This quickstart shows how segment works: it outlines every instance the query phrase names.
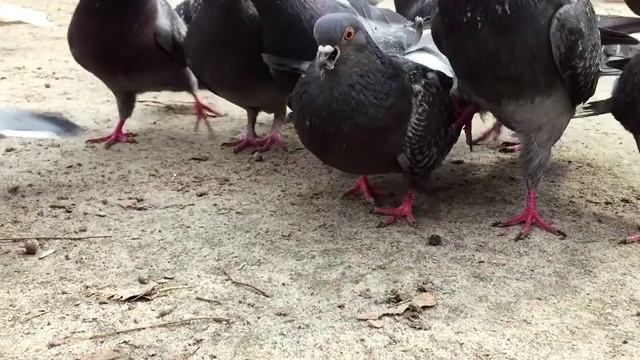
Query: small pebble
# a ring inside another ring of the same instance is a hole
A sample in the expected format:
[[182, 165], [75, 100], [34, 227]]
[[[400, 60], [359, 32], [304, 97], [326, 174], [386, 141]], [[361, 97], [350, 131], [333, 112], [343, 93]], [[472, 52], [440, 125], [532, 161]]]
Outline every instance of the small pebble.
[[138, 281], [142, 284], [148, 284], [150, 280], [149, 277], [141, 274], [140, 276], [139, 274]]
[[19, 189], [19, 185], [13, 185], [8, 188], [7, 191], [9, 194], [14, 195], [18, 193]]
[[196, 192], [196, 196], [198, 197], [202, 197], [208, 194], [208, 191], [206, 190], [200, 190]]

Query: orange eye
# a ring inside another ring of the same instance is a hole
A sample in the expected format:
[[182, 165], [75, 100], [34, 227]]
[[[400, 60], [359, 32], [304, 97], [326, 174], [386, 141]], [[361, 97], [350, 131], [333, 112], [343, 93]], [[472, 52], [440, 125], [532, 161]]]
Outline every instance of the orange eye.
[[348, 41], [352, 40], [354, 38], [355, 34], [355, 30], [351, 27], [350, 27], [346, 29], [343, 36], [343, 40]]

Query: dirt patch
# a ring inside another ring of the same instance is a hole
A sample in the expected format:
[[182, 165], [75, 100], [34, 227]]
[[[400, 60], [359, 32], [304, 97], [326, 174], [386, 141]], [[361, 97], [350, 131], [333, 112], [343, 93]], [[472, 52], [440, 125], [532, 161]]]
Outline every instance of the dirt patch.
[[[610, 117], [575, 120], [555, 149], [553, 161], [541, 188], [540, 210], [570, 236], [564, 241], [536, 229], [528, 240], [512, 243], [518, 229], [494, 229], [489, 223], [520, 212], [525, 197], [517, 158], [480, 146], [471, 153], [463, 143], [458, 144], [418, 200], [415, 229], [403, 223], [377, 230], [379, 219], [363, 201], [339, 198], [356, 178], [331, 170], [301, 148], [290, 124], [284, 127], [284, 138], [291, 152], [272, 151], [258, 161], [248, 152], [236, 155], [219, 144], [244, 130], [243, 112], [210, 94], [204, 97], [229, 112], [230, 116], [214, 121], [215, 138], [191, 132], [195, 121], [187, 94], [150, 94], [142, 97], [171, 105], [140, 103], [126, 128], [138, 134], [138, 144], [117, 144], [111, 149], [86, 145], [79, 139], [60, 141], [3, 140], [0, 144], [0, 237], [109, 235], [107, 239], [39, 240], [39, 255], [56, 250], [45, 257], [27, 256], [21, 242], [0, 243], [0, 358], [5, 359], [262, 359], [266, 358], [385, 359], [635, 359], [640, 358], [639, 246], [617, 246], [617, 242], [637, 228], [639, 156], [632, 138]], [[60, 112], [89, 129], [87, 137], [107, 134], [116, 122], [116, 105], [107, 88], [73, 61], [66, 45], [66, 28], [76, 1], [46, 2], [14, 0], [15, 4], [47, 12], [59, 28], [44, 30], [25, 25], [3, 27], [0, 63], [0, 104]], [[434, 295], [437, 305], [379, 317], [372, 325], [357, 316], [393, 308], [425, 291]], [[399, 193], [391, 202], [398, 202], [404, 186], [400, 177], [373, 178]], [[267, 132], [271, 121], [263, 115], [258, 131]], [[599, 90], [598, 99], [610, 92], [610, 79]], [[440, 235], [440, 245], [433, 241], [432, 235]]]

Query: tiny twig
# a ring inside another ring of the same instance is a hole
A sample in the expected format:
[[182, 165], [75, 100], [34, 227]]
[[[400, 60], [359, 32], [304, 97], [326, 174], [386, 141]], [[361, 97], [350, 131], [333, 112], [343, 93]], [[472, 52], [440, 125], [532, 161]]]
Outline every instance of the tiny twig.
[[21, 322], [24, 323], [25, 323], [31, 320], [41, 316], [45, 314], [49, 313], [49, 311], [42, 311], [34, 315], [28, 317]]
[[81, 236], [77, 237], [67, 236], [47, 236], [25, 237], [18, 237], [0, 238], [0, 242], [16, 242], [28, 240], [62, 240], [77, 241], [89, 239], [110, 238], [113, 236], [111, 235], [97, 235], [95, 236]]
[[197, 351], [202, 347], [200, 346], [198, 346], [195, 350], [188, 355], [184, 356], [184, 359], [188, 359], [195, 355]]
[[224, 267], [222, 267], [222, 271], [231, 282], [237, 285], [244, 286], [249, 288], [252, 289], [257, 292], [261, 295], [265, 297], [270, 298], [270, 295], [269, 295], [264, 291], [260, 289], [253, 285], [239, 281], [233, 278], [229, 273]]
[[216, 304], [220, 304], [220, 301], [215, 300], [206, 298], [200, 296], [196, 296], [196, 300], [198, 300], [202, 301]]
[[190, 206], [195, 206], [195, 204], [194, 203], [190, 203], [184, 204], [179, 203], [177, 204], [172, 204], [161, 207], [158, 209], [166, 209], [174, 207], [179, 207], [177, 208], [183, 209]]
[[152, 325], [145, 326], [126, 329], [118, 330], [106, 333], [96, 334], [91, 336], [79, 338], [74, 339], [87, 340], [91, 340], [113, 336], [128, 333], [150, 329], [164, 327], [170, 327], [184, 325], [196, 321], [206, 321], [221, 322], [225, 322], [229, 323], [230, 319], [218, 317], [201, 317], [197, 318], [193, 318], [170, 322], [168, 322]]
[[191, 288], [191, 286], [187, 286], [189, 285], [185, 286], [179, 286], [169, 287], [161, 288], [156, 290], [158, 293], [168, 291], [174, 290], [181, 289]]

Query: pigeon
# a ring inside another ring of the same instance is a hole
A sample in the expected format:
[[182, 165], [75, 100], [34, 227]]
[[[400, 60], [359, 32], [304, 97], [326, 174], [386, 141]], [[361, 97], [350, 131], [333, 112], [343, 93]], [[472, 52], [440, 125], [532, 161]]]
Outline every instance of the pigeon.
[[[396, 208], [375, 208], [373, 212], [387, 216], [378, 226], [385, 226], [405, 218], [410, 224], [414, 224], [413, 203], [418, 182], [425, 179], [446, 157], [459, 137], [462, 128], [454, 126], [457, 117], [450, 92], [453, 85], [453, 73], [444, 56], [438, 57], [437, 49], [427, 49], [431, 40], [429, 32], [415, 38], [420, 43], [412, 44], [408, 41], [403, 49], [396, 46], [398, 42], [385, 41], [376, 43], [375, 38], [385, 39], [366, 30], [382, 29], [388, 38], [393, 33], [389, 30], [395, 26], [399, 39], [406, 39], [407, 30], [411, 30], [410, 25], [398, 24], [386, 27], [352, 12], [338, 12], [325, 15], [318, 20], [313, 31], [318, 46], [315, 60], [298, 82], [292, 94], [292, 110], [294, 126], [303, 145], [324, 163], [341, 171], [359, 176], [355, 187], [346, 192], [345, 196], [362, 193], [367, 200], [376, 202], [376, 196], [385, 196], [390, 194], [370, 185], [367, 176], [374, 174], [401, 173], [409, 175], [410, 187], [401, 205]], [[421, 19], [417, 19], [413, 32], [421, 29]], [[437, 67], [448, 68], [446, 72], [432, 69]]]
[[0, 26], [14, 24], [24, 23], [42, 27], [52, 27], [55, 25], [49, 21], [45, 13], [40, 12], [14, 5], [3, 2], [0, 2]]
[[[603, 46], [602, 57], [602, 61], [603, 65], [599, 76], [619, 75], [619, 71], [612, 69], [605, 64], [611, 57], [619, 55], [626, 56], [633, 45], [639, 45], [640, 41], [629, 34], [640, 31], [640, 18], [632, 17], [598, 15], [598, 26], [600, 33], [601, 42]], [[507, 142], [497, 143], [497, 140], [501, 134], [503, 125], [497, 120], [494, 125], [472, 141], [472, 145], [477, 145], [485, 141], [489, 140], [490, 147], [498, 148], [501, 153], [509, 153], [519, 151], [522, 146], [516, 142]]]
[[[246, 111], [248, 121], [244, 137], [223, 143], [222, 146], [234, 146], [234, 153], [239, 152], [249, 147], [256, 147], [258, 151], [262, 152], [270, 149], [273, 144], [283, 146], [280, 129], [286, 114], [288, 93], [281, 88], [262, 59], [263, 47], [263, 39], [261, 29], [261, 20], [251, 0], [211, 0], [204, 1], [190, 24], [185, 40], [185, 52], [192, 70], [211, 91], [240, 107]], [[259, 138], [254, 130], [259, 112], [274, 114], [273, 128], [269, 136]]]
[[[640, 54], [638, 54], [627, 60], [622, 68], [622, 73], [615, 84], [611, 96], [603, 100], [589, 102], [584, 108], [582, 116], [594, 116], [604, 114], [611, 113], [614, 117], [623, 127], [623, 128], [634, 136], [639, 151], [640, 153], [640, 93], [636, 90], [640, 88]], [[640, 242], [640, 234], [636, 234], [628, 237], [624, 242], [627, 243]]]
[[537, 190], [543, 174], [550, 161], [552, 147], [561, 137], [578, 105], [584, 103], [595, 93], [600, 69], [601, 43], [595, 11], [589, 0], [508, 0], [498, 3], [492, 0], [468, 0], [462, 1], [438, 0], [431, 27], [436, 45], [449, 60], [456, 75], [456, 90], [468, 96], [483, 109], [489, 111], [503, 124], [516, 132], [522, 145], [521, 160], [524, 165], [527, 193], [525, 210], [519, 215], [493, 224], [502, 227], [524, 224], [514, 240], [521, 240], [529, 235], [533, 224], [555, 235], [566, 237], [565, 233], [542, 218], [537, 209]]
[[394, 0], [394, 7], [396, 12], [406, 18], [412, 20], [418, 17], [425, 19], [431, 18], [432, 13], [436, 6], [436, 0]]
[[175, 10], [178, 15], [184, 22], [188, 27], [196, 13], [201, 6], [203, 0], [184, 0], [178, 4], [175, 8]]
[[32, 112], [34, 111], [8, 109], [0, 109], [0, 139], [9, 137], [32, 138], [57, 138], [77, 136], [83, 132], [82, 128], [70, 120], [57, 114]]
[[105, 143], [107, 148], [118, 142], [135, 142], [132, 136], [123, 132], [124, 123], [133, 113], [137, 95], [141, 93], [155, 91], [186, 91], [193, 94], [197, 116], [196, 130], [200, 122], [204, 122], [210, 133], [212, 129], [206, 118], [208, 112], [216, 116], [223, 116], [222, 113], [204, 104], [197, 94], [198, 81], [187, 65], [183, 48], [183, 42], [186, 31], [185, 24], [165, 0], [110, 1], [90, 0], [80, 0], [73, 15], [68, 31], [68, 43], [74, 59], [84, 68], [100, 79], [113, 93], [116, 99], [120, 119], [115, 129], [110, 135], [87, 141], [93, 143]]
[[640, 0], [625, 0], [625, 2], [629, 9], [637, 15], [640, 15]]

